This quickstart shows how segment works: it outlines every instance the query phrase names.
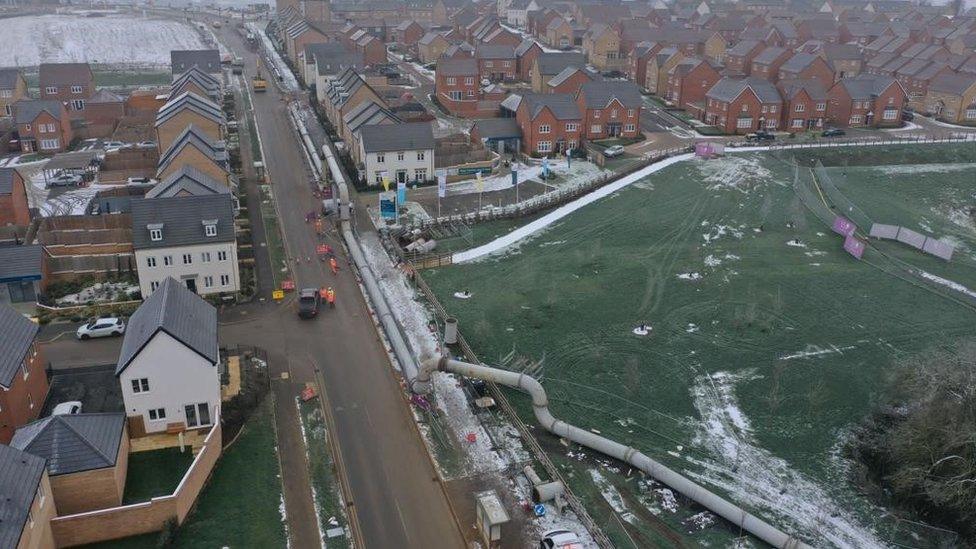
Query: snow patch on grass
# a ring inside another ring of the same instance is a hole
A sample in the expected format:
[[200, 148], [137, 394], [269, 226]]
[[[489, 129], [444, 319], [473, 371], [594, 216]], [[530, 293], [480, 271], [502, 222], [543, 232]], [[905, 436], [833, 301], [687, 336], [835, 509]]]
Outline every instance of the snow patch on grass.
[[898, 175], [908, 175], [938, 173], [949, 173], [963, 171], [976, 170], [976, 165], [972, 164], [952, 163], [938, 163], [934, 164], [915, 164], [874, 166], [873, 169], [889, 176]]
[[763, 166], [760, 158], [756, 156], [743, 157], [739, 156], [730, 156], [719, 159], [703, 160], [696, 163], [703, 180], [709, 190], [733, 190], [746, 193], [756, 186], [770, 180], [772, 176], [771, 172]]

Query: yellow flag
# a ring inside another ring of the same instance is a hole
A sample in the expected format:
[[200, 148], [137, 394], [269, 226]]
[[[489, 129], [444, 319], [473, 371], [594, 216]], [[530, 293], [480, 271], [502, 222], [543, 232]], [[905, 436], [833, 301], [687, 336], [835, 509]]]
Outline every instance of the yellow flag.
[[384, 176], [382, 179], [382, 183], [384, 188], [384, 191], [389, 191], [390, 182], [388, 177]]

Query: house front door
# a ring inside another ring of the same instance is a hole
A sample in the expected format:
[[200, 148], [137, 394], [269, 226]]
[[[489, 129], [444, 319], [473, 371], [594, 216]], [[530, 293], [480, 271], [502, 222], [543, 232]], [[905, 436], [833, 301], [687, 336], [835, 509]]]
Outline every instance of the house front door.
[[195, 278], [188, 278], [184, 281], [187, 289], [194, 293], [198, 292], [197, 291], [196, 280]]
[[608, 137], [616, 137], [621, 135], [622, 125], [619, 123], [610, 123], [607, 125], [608, 133]]
[[407, 181], [407, 174], [406, 170], [397, 170], [396, 173], [396, 179], [397, 183], [406, 183]]

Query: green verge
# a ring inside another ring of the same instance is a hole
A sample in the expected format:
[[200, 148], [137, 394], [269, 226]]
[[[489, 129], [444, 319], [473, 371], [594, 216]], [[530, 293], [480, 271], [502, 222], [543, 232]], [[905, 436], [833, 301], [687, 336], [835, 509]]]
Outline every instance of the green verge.
[[[308, 464], [319, 521], [324, 534], [326, 530], [334, 528], [344, 528], [349, 531], [341, 500], [336, 468], [329, 446], [329, 436], [319, 402], [316, 398], [315, 400], [298, 403], [308, 454]], [[326, 540], [330, 549], [350, 548], [349, 538], [344, 536]]]

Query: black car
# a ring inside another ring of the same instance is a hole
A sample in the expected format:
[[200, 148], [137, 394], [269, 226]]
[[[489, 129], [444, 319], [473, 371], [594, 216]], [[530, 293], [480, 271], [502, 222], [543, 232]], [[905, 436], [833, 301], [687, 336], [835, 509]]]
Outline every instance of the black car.
[[830, 137], [837, 137], [846, 135], [846, 132], [844, 130], [836, 128], [828, 128], [821, 133], [821, 137], [829, 138]]
[[298, 309], [298, 316], [303, 319], [309, 319], [317, 316], [321, 303], [321, 296], [318, 289], [314, 288], [304, 288], [299, 292]]
[[773, 141], [776, 137], [772, 134], [763, 130], [745, 135], [748, 141]]
[[915, 115], [913, 111], [909, 111], [907, 110], [902, 113], [902, 120], [910, 122], [914, 120]]

